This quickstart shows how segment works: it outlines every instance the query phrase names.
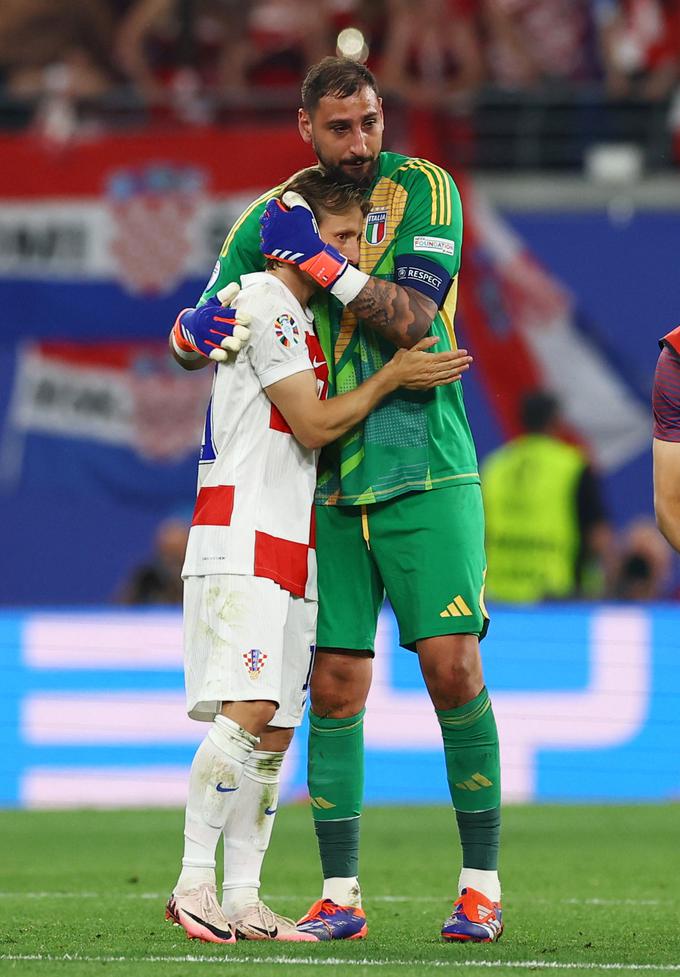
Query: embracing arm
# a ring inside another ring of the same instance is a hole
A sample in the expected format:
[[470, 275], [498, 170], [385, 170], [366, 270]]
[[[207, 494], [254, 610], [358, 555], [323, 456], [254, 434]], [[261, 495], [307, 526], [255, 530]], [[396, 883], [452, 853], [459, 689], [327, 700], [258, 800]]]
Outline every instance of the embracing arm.
[[436, 343], [436, 338], [425, 338], [412, 350], [398, 350], [391, 361], [355, 389], [327, 400], [318, 400], [316, 378], [312, 369], [300, 372], [266, 387], [265, 392], [284, 417], [297, 440], [307, 449], [317, 449], [334, 441], [357, 425], [388, 395], [399, 387], [422, 390], [456, 381], [469, 366], [471, 359], [465, 350], [448, 351], [439, 355], [424, 352]]
[[356, 297], [348, 304], [348, 308], [360, 319], [394, 345], [398, 347], [410, 348], [426, 335], [430, 328], [437, 312], [437, 306], [434, 301], [416, 290], [371, 276]]

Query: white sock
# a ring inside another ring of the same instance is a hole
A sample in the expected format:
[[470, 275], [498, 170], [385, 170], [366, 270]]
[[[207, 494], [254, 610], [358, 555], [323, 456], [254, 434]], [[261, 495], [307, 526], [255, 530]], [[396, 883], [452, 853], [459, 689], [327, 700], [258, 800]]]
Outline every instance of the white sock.
[[237, 803], [245, 763], [258, 742], [257, 738], [226, 717], [218, 715], [196, 753], [191, 768], [186, 809], [184, 834], [185, 840], [181, 872], [174, 891], [192, 888], [205, 882], [215, 882], [215, 852], [222, 830], [231, 810]]
[[459, 878], [458, 885], [458, 892], [461, 893], [463, 888], [471, 888], [480, 892], [484, 895], [491, 901], [500, 903], [501, 899], [501, 888], [497, 871], [482, 870], [467, 868], [462, 868]]
[[224, 829], [224, 876], [222, 909], [229, 918], [236, 918], [244, 908], [257, 903], [259, 896], [260, 876], [263, 859], [269, 845], [278, 801], [281, 765], [285, 754], [281, 752], [252, 751], [245, 765], [238, 799], [231, 811]]
[[338, 905], [346, 906], [361, 907], [362, 903], [360, 886], [357, 877], [348, 877], [346, 878], [336, 877], [332, 878], [324, 879], [322, 894], [322, 899], [330, 899]]

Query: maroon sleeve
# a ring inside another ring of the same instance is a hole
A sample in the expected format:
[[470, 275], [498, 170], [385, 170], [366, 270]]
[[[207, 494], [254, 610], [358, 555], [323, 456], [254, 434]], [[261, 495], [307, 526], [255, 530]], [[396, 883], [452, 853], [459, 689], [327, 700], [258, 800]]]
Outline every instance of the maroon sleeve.
[[653, 403], [654, 425], [653, 435], [655, 439], [672, 442], [680, 442], [680, 357], [665, 346], [658, 359], [654, 380], [653, 393]]

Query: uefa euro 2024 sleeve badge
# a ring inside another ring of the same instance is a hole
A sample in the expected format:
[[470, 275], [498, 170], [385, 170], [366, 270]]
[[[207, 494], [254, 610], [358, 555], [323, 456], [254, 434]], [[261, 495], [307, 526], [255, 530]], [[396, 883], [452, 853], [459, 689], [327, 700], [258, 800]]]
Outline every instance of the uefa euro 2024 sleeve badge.
[[301, 340], [300, 328], [292, 315], [284, 313], [279, 315], [275, 323], [275, 331], [277, 339], [285, 348], [289, 348], [294, 345], [298, 344]]
[[254, 680], [259, 678], [268, 656], [259, 649], [252, 649], [247, 652], [243, 653], [242, 657], [250, 678]]

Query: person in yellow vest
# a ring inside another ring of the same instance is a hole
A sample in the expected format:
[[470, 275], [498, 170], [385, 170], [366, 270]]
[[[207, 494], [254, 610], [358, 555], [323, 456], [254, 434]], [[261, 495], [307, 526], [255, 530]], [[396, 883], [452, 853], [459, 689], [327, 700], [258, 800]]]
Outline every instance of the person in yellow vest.
[[486, 524], [487, 576], [487, 597], [509, 603], [525, 603], [600, 595], [611, 558], [613, 537], [607, 519], [598, 482], [582, 449], [560, 439], [560, 411], [557, 399], [549, 393], [535, 390], [524, 398], [521, 410], [524, 433], [490, 454], [481, 469]]

